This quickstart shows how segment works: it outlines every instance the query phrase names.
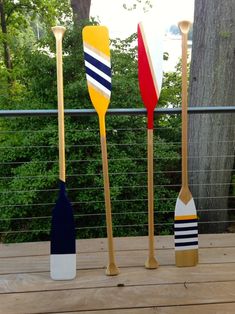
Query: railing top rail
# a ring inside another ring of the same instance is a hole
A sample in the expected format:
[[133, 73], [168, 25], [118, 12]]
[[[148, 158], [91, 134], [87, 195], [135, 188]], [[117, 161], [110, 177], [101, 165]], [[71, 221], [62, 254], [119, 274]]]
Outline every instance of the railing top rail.
[[[26, 116], [30, 117], [37, 116], [57, 116], [59, 110], [55, 109], [45, 109], [41, 110], [0, 110], [0, 117], [15, 117]], [[205, 113], [203, 114], [216, 113], [230, 113], [235, 112], [235, 106], [207, 106], [203, 107], [188, 107], [188, 114], [200, 114]], [[147, 112], [145, 108], [117, 108], [115, 109], [108, 109], [107, 112], [108, 115], [145, 115]], [[65, 109], [65, 115], [70, 116], [91, 116], [96, 113], [94, 109]], [[157, 115], [167, 114], [170, 115], [181, 114], [181, 108], [158, 108], [153, 112]]]

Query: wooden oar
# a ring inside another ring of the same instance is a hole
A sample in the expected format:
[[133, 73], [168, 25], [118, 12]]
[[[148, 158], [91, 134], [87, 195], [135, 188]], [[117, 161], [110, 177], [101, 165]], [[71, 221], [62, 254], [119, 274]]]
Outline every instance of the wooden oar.
[[106, 275], [116, 275], [120, 273], [115, 263], [113, 239], [112, 222], [111, 206], [110, 193], [108, 167], [107, 150], [106, 140], [105, 117], [110, 101], [111, 91], [111, 64], [110, 59], [109, 38], [108, 29], [103, 26], [86, 26], [83, 30], [84, 53], [86, 73], [88, 87], [89, 93], [92, 103], [98, 114], [99, 119], [102, 160], [103, 169], [104, 189], [106, 216], [106, 220], [108, 244], [109, 262], [106, 271]]
[[182, 36], [182, 186], [176, 203], [175, 212], [174, 232], [175, 236], [175, 254], [176, 266], [195, 266], [198, 262], [198, 222], [195, 204], [188, 185], [188, 168], [187, 161], [188, 157], [187, 146], [187, 100], [187, 46], [188, 34], [191, 24], [189, 21], [180, 21], [179, 26]]
[[147, 110], [147, 132], [148, 142], [147, 146], [148, 150], [148, 220], [149, 246], [149, 254], [144, 266], [149, 269], [154, 269], [158, 267], [158, 263], [154, 255], [154, 203], [153, 162], [153, 138], [154, 116], [154, 110], [158, 102], [162, 83], [162, 72], [163, 52], [162, 48], [163, 34], [162, 27], [155, 27], [157, 35], [149, 28], [147, 23], [142, 22], [138, 24], [138, 69], [139, 85], [142, 99]]
[[73, 279], [76, 275], [76, 235], [73, 211], [72, 207], [67, 197], [65, 187], [65, 152], [64, 129], [64, 111], [63, 88], [62, 50], [62, 39], [66, 28], [60, 26], [52, 27], [56, 40], [57, 77], [58, 107], [58, 120], [59, 142], [59, 176], [60, 190], [58, 199], [52, 213], [51, 236], [50, 274], [52, 279], [57, 280], [68, 280]]

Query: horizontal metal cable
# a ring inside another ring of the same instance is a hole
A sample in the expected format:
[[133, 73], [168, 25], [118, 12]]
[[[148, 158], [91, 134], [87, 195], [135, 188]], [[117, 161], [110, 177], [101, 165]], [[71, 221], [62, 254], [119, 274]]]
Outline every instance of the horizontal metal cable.
[[[29, 189], [25, 190], [14, 190], [0, 191], [0, 194], [18, 193], [22, 193], [41, 192], [55, 192], [60, 190], [58, 189]], [[228, 186], [232, 185], [231, 186], [235, 185], [235, 182], [230, 182], [226, 183], [206, 183], [194, 184], [190, 184], [191, 187], [196, 186]], [[92, 187], [72, 188], [67, 188], [67, 191], [86, 191], [95, 190], [95, 191], [104, 189], [103, 188], [103, 186], [95, 186], [97, 187]], [[130, 189], [135, 188], [133, 189], [143, 188], [147, 188], [147, 185], [141, 185], [121, 186], [123, 185], [116, 186], [112, 186], [111, 184], [110, 189], [118, 189], [116, 188], [123, 189]], [[161, 184], [157, 185], [154, 185], [154, 188], [165, 187], [171, 188], [174, 187], [181, 187], [181, 184]]]
[[[11, 207], [15, 208], [16, 207], [22, 207], [45, 206], [49, 206], [54, 207], [55, 203], [35, 203], [30, 204], [4, 204], [0, 205], [0, 208]], [[142, 198], [144, 199], [119, 199], [111, 200], [112, 203], [132, 203], [143, 202], [147, 203], [148, 199], [146, 198]], [[211, 196], [197, 197], [193, 197], [194, 200], [213, 199], [235, 199], [235, 194], [234, 196], [230, 195], [232, 196]], [[89, 201], [71, 202], [73, 201], [70, 202], [72, 206], [88, 204], [103, 204], [106, 202], [99, 200], [93, 200], [95, 201], [90, 200]], [[158, 202], [162, 202], [169, 201], [176, 202], [176, 198], [172, 197], [167, 198], [167, 197], [163, 198], [157, 198], [156, 201]]]
[[[52, 149], [57, 149], [58, 145], [23, 145], [19, 146], [0, 146], [2, 150], [3, 149], [29, 149], [27, 148], [33, 149], [31, 148], [38, 149], [43, 149], [47, 148]], [[147, 143], [135, 143], [131, 142], [129, 143], [107, 143], [108, 148], [109, 147], [116, 147], [137, 146], [141, 146], [145, 147]], [[91, 144], [87, 143], [85, 144], [79, 144], [65, 145], [65, 148], [80, 148], [96, 147], [100, 147], [100, 144]], [[205, 144], [215, 144], [213, 145], [225, 143], [227, 144], [230, 143], [235, 143], [235, 141], [208, 141], [206, 142], [188, 142], [189, 145], [193, 145], [198, 144], [202, 145]], [[175, 146], [181, 146], [182, 142], [159, 142], [156, 140], [154, 144], [157, 146], [170, 146], [168, 145]]]
[[[0, 164], [5, 165], [14, 165], [21, 164], [34, 163], [41, 164], [54, 163], [58, 163], [58, 160], [52, 160], [44, 161], [46, 160], [40, 161], [36, 160], [38, 161], [24, 161], [4, 162], [0, 163]], [[197, 156], [189, 156], [188, 159], [192, 159], [211, 158], [234, 158], [234, 155], [220, 155], [218, 156], [214, 155], [210, 155], [204, 156], [201, 155]], [[122, 162], [131, 161], [145, 161], [148, 159], [146, 158], [111, 158], [110, 157], [109, 162], [116, 161], [124, 161]], [[90, 162], [101, 162], [101, 159], [92, 159], [70, 160], [68, 158], [67, 163]], [[179, 157], [175, 156], [170, 156], [168, 157], [157, 157], [153, 159], [156, 160], [179, 160], [181, 159], [180, 155]]]
[[[34, 130], [28, 129], [26, 130], [0, 130], [0, 134], [17, 134], [17, 135], [26, 133], [29, 134], [34, 134], [32, 133], [38, 134], [42, 134], [46, 133], [46, 134], [50, 133], [54, 134], [56, 130]], [[135, 132], [140, 131], [146, 133], [146, 128], [132, 128], [134, 129], [124, 128], [123, 129], [117, 128], [113, 129], [107, 128], [106, 131], [107, 133], [124, 132]], [[99, 128], [94, 128], [96, 129], [92, 129], [66, 130], [66, 135], [72, 133], [72, 134], [77, 133], [82, 133], [80, 132], [87, 133], [100, 133]], [[180, 126], [178, 127], [158, 127], [154, 128], [154, 131], [165, 131], [169, 130], [181, 132], [181, 128]], [[235, 128], [235, 125], [230, 125], [224, 126], [223, 124], [223, 129], [230, 128]], [[220, 128], [221, 125], [216, 125]], [[156, 136], [158, 135], [156, 132]]]
[[[1, 217], [0, 222], [5, 221], [16, 221], [35, 220], [46, 220], [51, 219], [51, 216], [33, 216], [31, 217], [20, 217], [2, 218]], [[147, 211], [139, 211], [131, 212], [133, 211], [117, 212], [113, 211], [111, 216], [128, 215], [147, 215], [149, 211], [145, 210]], [[211, 208], [213, 209], [203, 209], [197, 210], [197, 213], [201, 213], [206, 212], [208, 213], [230, 211], [235, 211], [235, 208], [227, 208], [215, 209]], [[104, 211], [103, 213], [94, 213], [78, 214], [74, 214], [74, 218], [78, 218], [87, 217], [87, 218], [92, 217], [103, 217], [106, 215]], [[166, 210], [156, 211], [155, 209], [155, 215], [157, 216], [161, 214], [174, 214], [174, 210]]]
[[[33, 229], [31, 230], [15, 230], [5, 231], [1, 231], [0, 234], [15, 234], [32, 233], [37, 232], [35, 233], [43, 232], [48, 233], [51, 231], [48, 229]], [[121, 225], [113, 225], [113, 229], [118, 228], [125, 228], [144, 227], [148, 228], [148, 224], [125, 224]], [[226, 220], [224, 221], [198, 221], [198, 223], [199, 225], [204, 224], [214, 224], [235, 223], [235, 220], [228, 221]], [[76, 230], [83, 230], [102, 229], [106, 229], [106, 226], [104, 225], [100, 226], [93, 226], [81, 227], [77, 227]], [[164, 222], [162, 223], [155, 223], [154, 225], [155, 227], [160, 226], [158, 227], [167, 226], [172, 226], [173, 229], [173, 222], [169, 222], [165, 223]]]
[[[53, 174], [48, 174], [44, 175], [33, 175], [27, 176], [21, 175], [23, 176], [17, 176], [17, 178], [29, 179], [48, 178], [57, 178], [58, 176], [57, 174], [51, 175]], [[230, 172], [235, 170], [233, 169], [213, 169], [209, 170], [189, 170], [188, 173], [205, 173], [210, 172], [208, 173], [215, 172]], [[86, 176], [90, 177], [102, 176], [102, 175], [101, 171], [100, 173], [96, 173], [88, 174], [90, 173], [73, 174], [69, 174], [65, 177], [69, 178], [78, 177], [82, 177]], [[179, 170], [173, 170], [171, 171], [154, 171], [154, 174], [180, 174], [183, 172]], [[126, 176], [133, 175], [147, 175], [147, 172], [125, 172]], [[123, 172], [109, 172], [110, 177], [111, 176], [116, 176], [123, 175]], [[9, 176], [5, 177], [0, 177], [0, 180], [9, 180], [15, 178], [15, 176]]]
[[[41, 203], [40, 202], [33, 204], [1, 204], [0, 208], [9, 211], [11, 207], [14, 208], [14, 217], [8, 218], [1, 218], [0, 223], [8, 222], [13, 224], [13, 229], [17, 229], [18, 224], [22, 230], [13, 230], [1, 232], [0, 234], [44, 232], [49, 233], [49, 230], [28, 230], [21, 226], [26, 221], [29, 226], [31, 221], [50, 220], [52, 216], [48, 215], [48, 210], [55, 206], [55, 202], [49, 202]], [[105, 204], [104, 200], [95, 200], [93, 196], [84, 201], [71, 202], [72, 206], [76, 206], [75, 217], [79, 223], [79, 218], [92, 223], [92, 218], [102, 218], [102, 225], [100, 226], [90, 226], [78, 227], [77, 230], [105, 229], [107, 227], [103, 223], [103, 219], [105, 219]], [[111, 200], [114, 209], [116, 208], [118, 211], [113, 210], [113, 217], [118, 217], [126, 215], [136, 215], [141, 222], [141, 214], [145, 220], [148, 214], [147, 209], [148, 198], [125, 199], [120, 195], [120, 199]], [[58, 157], [55, 153], [50, 161], [41, 160], [33, 161], [7, 161], [0, 163], [1, 166], [9, 165], [9, 177], [4, 171], [1, 180], [19, 179], [54, 178], [58, 178], [56, 174], [35, 175], [31, 172], [29, 176], [13, 176], [10, 168], [15, 166], [40, 164], [58, 164]], [[174, 145], [176, 153], [172, 156], [167, 152], [162, 156], [155, 156], [154, 160], [157, 162], [160, 160], [180, 161], [182, 157], [176, 154], [181, 145], [180, 141], [165, 142], [157, 140], [157, 132], [172, 131], [179, 133], [181, 132], [181, 126], [175, 128], [169, 127], [161, 127], [155, 128], [156, 136], [154, 143], [156, 150], [161, 147], [171, 145], [167, 150], [171, 150]], [[57, 110], [39, 110], [14, 111], [10, 110], [8, 111], [0, 111], [0, 117], [40, 117], [50, 115], [57, 118]], [[0, 195], [7, 195], [6, 201], [10, 202], [8, 195], [14, 193], [24, 193], [26, 199], [27, 193], [58, 193], [58, 188], [41, 189], [33, 188], [33, 184], [29, 181], [29, 189], [24, 188], [13, 190], [7, 189], [0, 192]], [[162, 197], [154, 199], [158, 206], [163, 202], [168, 202], [164, 210], [155, 212], [156, 216], [163, 215], [169, 220], [173, 217], [176, 197], [166, 197], [163, 193]], [[16, 145], [17, 146], [8, 145], [0, 147], [5, 150], [9, 150], [10, 155], [11, 149], [15, 150], [28, 149], [43, 149], [47, 150], [51, 149], [58, 150], [58, 144], [44, 145], [41, 140], [42, 145], [29, 145], [24, 141], [22, 146]], [[223, 107], [218, 107], [212, 108], [204, 107], [189, 108], [189, 113], [220, 113], [235, 112], [235, 106], [227, 108]], [[56, 130], [38, 130], [0, 131], [1, 135], [8, 134], [15, 134], [24, 136], [29, 133], [36, 134], [43, 134], [57, 136]], [[146, 115], [146, 109], [137, 109], [132, 110], [128, 109], [115, 109], [108, 111], [107, 117], [114, 115]], [[123, 148], [130, 147], [133, 151], [135, 147], [142, 147], [146, 148], [146, 142], [140, 142], [120, 143], [113, 140], [112, 142], [108, 141], [108, 148], [112, 149], [112, 147]], [[230, 201], [229, 205], [233, 206], [235, 195], [218, 196], [214, 191], [215, 196], [195, 196], [194, 200], [204, 200], [213, 201], [225, 199]], [[65, 114], [72, 117], [93, 116], [97, 118], [96, 110], [67, 110]], [[132, 185], [111, 185], [111, 189], [123, 189], [130, 190], [135, 189], [138, 197], [138, 189], [142, 189], [146, 190], [143, 196], [147, 196], [147, 184], [136, 184]], [[100, 148], [100, 144], [90, 140], [90, 143], [73, 145], [70, 141], [67, 141], [66, 149]], [[141, 156], [141, 158], [110, 158], [109, 163], [122, 162], [129, 162], [144, 163], [144, 168], [147, 161], [147, 156]], [[103, 194], [103, 186], [93, 186], [89, 187], [73, 187], [67, 188], [67, 192], [78, 192], [89, 191], [97, 193], [99, 189]], [[101, 165], [101, 155], [92, 159], [68, 159], [67, 162], [71, 167], [75, 163], [90, 163], [94, 162]], [[235, 208], [228, 208], [216, 209], [197, 209], [199, 215], [205, 213], [210, 214], [224, 212], [233, 213]], [[155, 111], [155, 115], [168, 114], [170, 115], [181, 114], [181, 108], [160, 108]], [[223, 182], [213, 183], [194, 184], [189, 186], [213, 187], [234, 186], [235, 182]], [[205, 155], [189, 156], [189, 159], [195, 160], [205, 158], [214, 158], [218, 159], [225, 158], [230, 158], [234, 159], [234, 155]], [[207, 144], [216, 145], [229, 144], [233, 145], [235, 140], [230, 140], [224, 141], [197, 142], [188, 142], [188, 145]], [[116, 129], [107, 129], [107, 132], [142, 132], [146, 133], [146, 128], [138, 128], [132, 129], [124, 128]], [[115, 228], [136, 228], [143, 227], [147, 229], [147, 223], [143, 224], [139, 224], [137, 219], [137, 223], [129, 224], [119, 224], [112, 226]], [[216, 169], [208, 170], [198, 169], [189, 172], [190, 174], [195, 173], [232, 172], [234, 169]], [[110, 173], [110, 176], [130, 175], [147, 176], [147, 172], [143, 171], [141, 172], [124, 172]], [[96, 176], [102, 177], [102, 173], [82, 173], [68, 175], [67, 178], [73, 178], [85, 176], [92, 178]], [[181, 185], [176, 182], [175, 184], [154, 184], [155, 189], [164, 188], [177, 190]], [[75, 130], [68, 130], [67, 135], [77, 132], [100, 132], [98, 128]], [[172, 170], [170, 171], [155, 171], [155, 174], [164, 174], [166, 175], [181, 174], [181, 170]], [[232, 219], [229, 221], [199, 221], [199, 224], [208, 223], [208, 224], [233, 223]], [[173, 226], [172, 222], [157, 223], [154, 226]], [[86, 205], [89, 212], [79, 213], [79, 206], [84, 206], [83, 211]], [[99, 208], [97, 213], [90, 212], [93, 205]], [[15, 217], [21, 214], [28, 209], [27, 217]], [[40, 213], [46, 213], [46, 215], [38, 216], [34, 216], [38, 212], [34, 211], [34, 207]], [[217, 125], [221, 127], [233, 128], [235, 125]], [[120, 211], [119, 203], [122, 209], [128, 207], [129, 211]], [[135, 203], [139, 203], [132, 210], [131, 205]], [[30, 217], [31, 212], [34, 214]], [[4, 150], [2, 153], [4, 158]], [[22, 202], [20, 198], [18, 202]]]

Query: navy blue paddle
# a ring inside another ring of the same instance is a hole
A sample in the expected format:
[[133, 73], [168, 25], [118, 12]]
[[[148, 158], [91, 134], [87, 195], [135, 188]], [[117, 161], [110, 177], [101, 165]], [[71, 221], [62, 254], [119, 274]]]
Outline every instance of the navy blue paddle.
[[56, 41], [57, 76], [58, 109], [58, 120], [59, 142], [59, 195], [55, 206], [52, 212], [51, 235], [50, 270], [50, 275], [53, 280], [70, 280], [76, 277], [76, 233], [72, 206], [66, 195], [65, 174], [65, 151], [64, 128], [64, 108], [63, 85], [62, 53], [62, 41], [65, 30], [65, 27], [57, 26], [52, 28]]

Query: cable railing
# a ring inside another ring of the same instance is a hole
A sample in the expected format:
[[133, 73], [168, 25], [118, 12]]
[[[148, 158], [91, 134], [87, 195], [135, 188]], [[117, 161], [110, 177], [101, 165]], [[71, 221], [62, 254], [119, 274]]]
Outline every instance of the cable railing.
[[[0, 241], [7, 242], [49, 240], [51, 213], [57, 199], [58, 191], [58, 155], [57, 110], [1, 110], [0, 116]], [[148, 230], [147, 169], [146, 109], [109, 109], [107, 115], [107, 137], [111, 199], [114, 235], [121, 236], [147, 235]], [[67, 188], [67, 192], [73, 208], [78, 238], [101, 237], [106, 236], [102, 167], [97, 115], [94, 110], [65, 110]], [[229, 232], [231, 226], [235, 225], [235, 184], [233, 164], [234, 154], [210, 154], [199, 151], [197, 155], [190, 155], [190, 147], [198, 144], [202, 147], [208, 145], [234, 145], [235, 140], [206, 139], [202, 142], [192, 141], [188, 143], [189, 151], [188, 160], [192, 162], [205, 159], [208, 164], [214, 159], [219, 161], [214, 168], [208, 167], [204, 169], [189, 168], [190, 187], [198, 210], [200, 232], [215, 231]], [[174, 208], [181, 185], [181, 141], [180, 108], [160, 108], [155, 111], [154, 148], [155, 234], [173, 234]], [[193, 107], [188, 110], [189, 114], [235, 114], [235, 106], [225, 107]], [[219, 174], [220, 179], [215, 182], [208, 181], [196, 182], [190, 179], [197, 175], [211, 176]], [[172, 116], [179, 117], [179, 121], [172, 127], [169, 122]], [[231, 160], [229, 168], [226, 163], [221, 167], [220, 161]], [[203, 194], [200, 189], [207, 190], [207, 195]], [[227, 125], [223, 127], [234, 128], [235, 125]], [[161, 116], [166, 120], [160, 123]]]

